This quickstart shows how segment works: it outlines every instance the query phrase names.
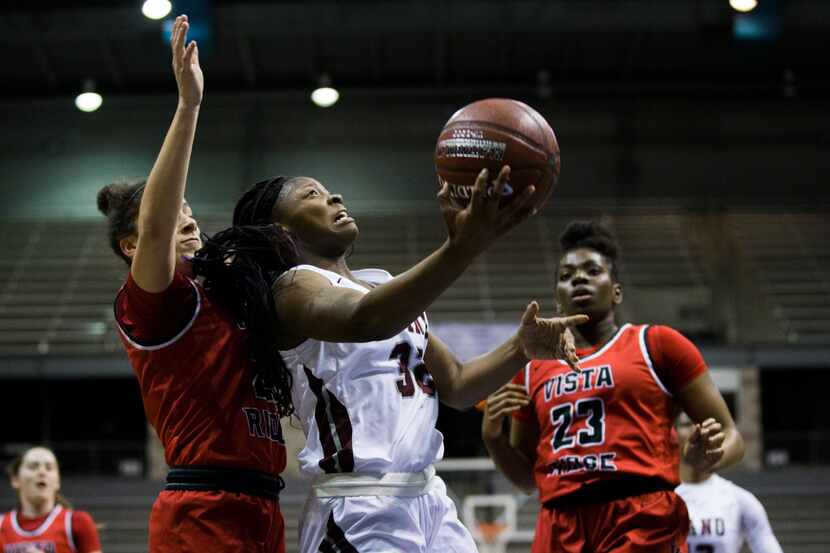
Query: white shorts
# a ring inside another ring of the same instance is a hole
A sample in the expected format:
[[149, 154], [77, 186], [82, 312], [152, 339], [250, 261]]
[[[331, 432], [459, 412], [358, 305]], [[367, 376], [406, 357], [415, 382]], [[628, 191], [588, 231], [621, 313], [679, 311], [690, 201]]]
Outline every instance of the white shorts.
[[300, 553], [466, 553], [477, 553], [477, 548], [471, 535], [458, 518], [454, 502], [448, 497], [445, 484], [439, 477], [433, 477], [424, 495], [407, 497], [385, 496], [318, 497], [312, 492], [307, 501], [300, 521], [299, 549]]

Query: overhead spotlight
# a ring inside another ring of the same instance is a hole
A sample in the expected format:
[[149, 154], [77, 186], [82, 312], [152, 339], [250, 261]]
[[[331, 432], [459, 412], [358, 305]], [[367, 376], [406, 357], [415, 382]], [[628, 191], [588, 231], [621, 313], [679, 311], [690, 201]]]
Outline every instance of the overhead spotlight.
[[145, 0], [142, 6], [142, 12], [148, 19], [158, 20], [163, 18], [169, 14], [172, 8], [172, 3], [168, 0]]
[[325, 108], [334, 105], [339, 99], [339, 91], [331, 86], [331, 78], [326, 74], [322, 74], [319, 80], [319, 85], [311, 94], [311, 100], [317, 106]]
[[95, 112], [102, 104], [103, 98], [99, 93], [95, 91], [95, 86], [94, 81], [90, 79], [86, 79], [83, 83], [81, 93], [75, 98], [75, 104], [78, 109], [84, 112]]
[[729, 0], [730, 6], [736, 11], [744, 13], [749, 12], [756, 8], [758, 3], [757, 0]]

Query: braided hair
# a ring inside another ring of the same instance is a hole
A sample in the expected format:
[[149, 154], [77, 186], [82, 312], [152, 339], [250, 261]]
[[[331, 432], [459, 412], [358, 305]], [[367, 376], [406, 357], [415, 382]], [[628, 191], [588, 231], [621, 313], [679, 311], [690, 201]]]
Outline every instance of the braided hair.
[[293, 236], [278, 225], [273, 224], [272, 212], [284, 187], [291, 179], [287, 177], [275, 177], [257, 183], [240, 198], [234, 210], [233, 226], [208, 238], [192, 260], [193, 273], [204, 278], [204, 289], [213, 291], [223, 304], [233, 309], [239, 323], [247, 329], [252, 363], [259, 383], [258, 390], [268, 390], [269, 399], [274, 402], [281, 417], [290, 416], [294, 410], [291, 397], [292, 375], [278, 351], [275, 341], [278, 318], [272, 292], [273, 283], [286, 271], [299, 264], [299, 253]]

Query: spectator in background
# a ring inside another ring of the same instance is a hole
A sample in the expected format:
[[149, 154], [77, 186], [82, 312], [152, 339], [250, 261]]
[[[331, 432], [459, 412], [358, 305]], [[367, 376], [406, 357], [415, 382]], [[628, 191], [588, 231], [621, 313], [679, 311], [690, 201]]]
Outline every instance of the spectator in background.
[[[745, 540], [752, 553], [782, 553], [782, 549], [773, 532], [763, 505], [753, 494], [711, 471], [702, 471], [681, 456], [680, 475], [682, 483], [675, 491], [686, 503], [690, 518], [689, 553], [739, 553]], [[699, 437], [701, 433], [685, 413], [680, 413], [675, 425], [681, 446]]]
[[102, 553], [97, 530], [92, 518], [86, 511], [74, 511], [71, 505], [60, 493], [60, 474], [57, 459], [52, 451], [44, 447], [32, 447], [11, 462], [7, 469], [11, 484], [18, 494], [18, 507], [8, 513], [0, 514], [0, 543], [3, 553]]

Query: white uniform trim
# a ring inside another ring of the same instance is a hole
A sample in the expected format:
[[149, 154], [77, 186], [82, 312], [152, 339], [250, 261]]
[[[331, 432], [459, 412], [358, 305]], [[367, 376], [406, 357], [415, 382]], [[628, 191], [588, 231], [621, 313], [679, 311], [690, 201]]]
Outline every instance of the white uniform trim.
[[660, 388], [668, 397], [674, 397], [663, 384], [654, 370], [653, 363], [649, 355], [645, 340], [646, 331], [649, 325], [644, 325], [641, 329], [638, 338], [641, 352], [652, 376], [654, 380]]
[[67, 509], [65, 516], [65, 528], [68, 542], [70, 547], [73, 551], [77, 551], [77, 548], [74, 542], [72, 531], [72, 517], [73, 511]]
[[34, 530], [30, 531], [23, 530], [18, 523], [18, 514], [16, 510], [13, 510], [10, 515], [10, 520], [13, 530], [19, 535], [23, 537], [36, 537], [45, 532], [54, 521], [64, 508], [60, 505], [56, 505], [42, 524]]
[[524, 377], [525, 383], [524, 381], [525, 387], [525, 391], [529, 396], [530, 392], [530, 370], [531, 362], [528, 362], [525, 366], [524, 368], [525, 378]]
[[413, 473], [391, 473], [379, 474], [357, 473], [325, 474], [316, 477], [312, 485], [314, 493], [317, 497], [387, 496], [409, 497], [422, 495], [428, 492], [436, 472], [434, 466], [430, 465], [421, 472]]
[[[631, 326], [628, 322], [618, 329], [618, 330], [615, 334], [602, 348], [595, 352], [587, 356], [579, 358], [579, 363], [581, 363], [592, 360], [604, 354], [607, 350], [613, 346], [613, 345], [622, 334], [626, 330]], [[566, 361], [560, 360], [558, 361], [563, 364], [567, 364]]]
[[125, 331], [121, 326], [116, 317], [116, 324], [120, 332], [131, 346], [139, 350], [146, 351], [155, 351], [166, 347], [178, 341], [193, 325], [200, 312], [201, 306], [201, 295], [198, 286], [188, 277], [188, 281], [196, 292], [197, 302], [192, 318], [182, 330], [173, 338], [161, 344], [150, 346], [141, 345], [133, 340]]

